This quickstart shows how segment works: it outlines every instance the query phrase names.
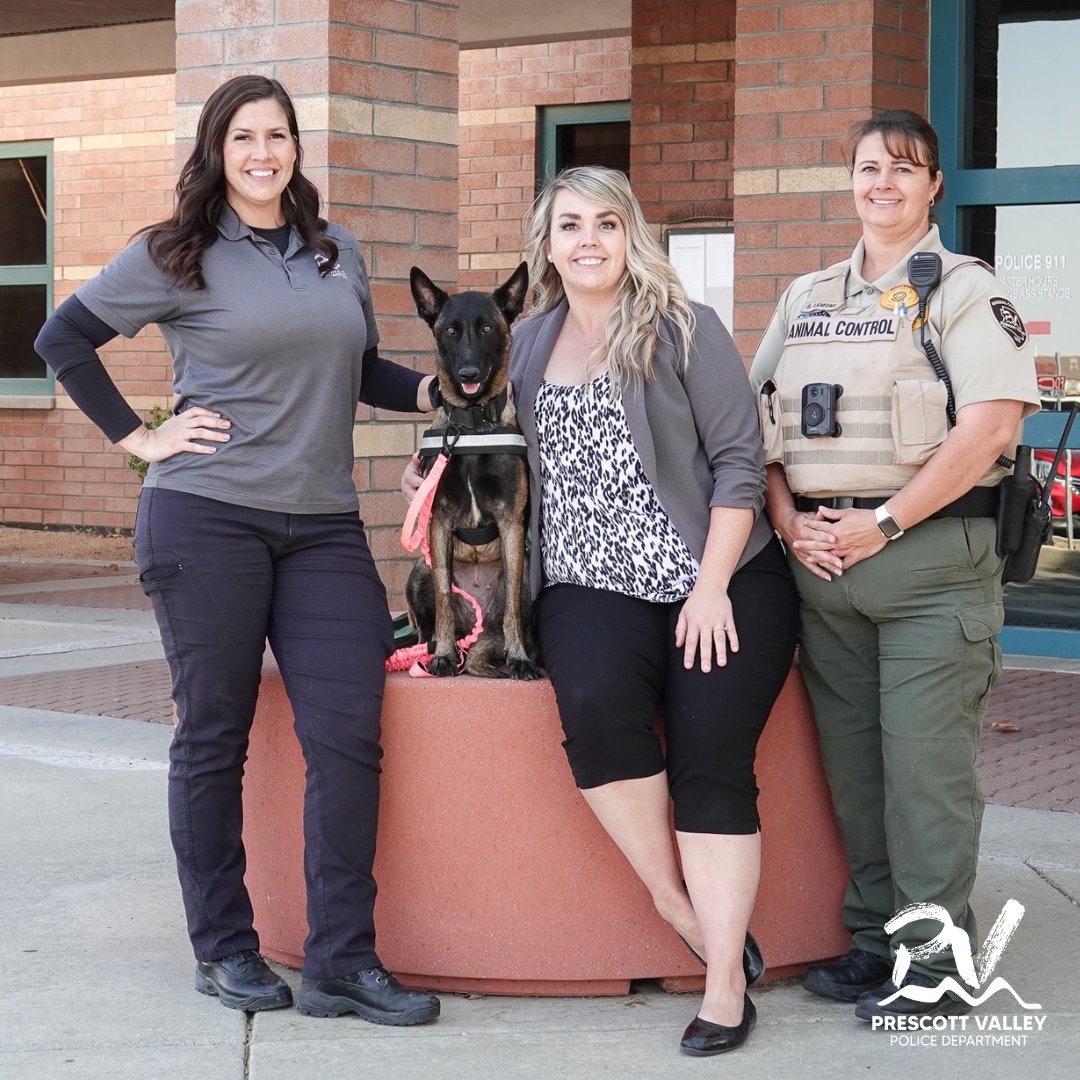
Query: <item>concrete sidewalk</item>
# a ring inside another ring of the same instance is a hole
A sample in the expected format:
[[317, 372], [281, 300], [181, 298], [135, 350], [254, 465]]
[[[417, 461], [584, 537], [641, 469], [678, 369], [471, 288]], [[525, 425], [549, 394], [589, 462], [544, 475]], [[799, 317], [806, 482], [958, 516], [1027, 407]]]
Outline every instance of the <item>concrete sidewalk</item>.
[[[379, 1028], [352, 1017], [322, 1021], [287, 1010], [247, 1017], [196, 993], [166, 825], [164, 789], [169, 726], [113, 716], [0, 704], [0, 961], [0, 1080], [56, 1080], [60, 1078], [266, 1080], [365, 1075], [393, 1080], [544, 1078], [646, 1080], [686, 1076], [839, 1077], [935, 1074], [943, 1078], [1073, 1077], [1080, 1052], [1080, 815], [1011, 806], [988, 806], [975, 902], [984, 935], [1008, 898], [1019, 900], [1027, 911], [996, 970], [1026, 1002], [1041, 1006], [1027, 1013], [1007, 991], [992, 997], [968, 1017], [965, 1030], [908, 1034], [903, 1041], [855, 1020], [849, 1007], [814, 998], [792, 981], [753, 990], [760, 1023], [745, 1049], [709, 1061], [679, 1055], [678, 1036], [696, 1011], [697, 996], [667, 995], [644, 983], [628, 997], [609, 999], [525, 999], [443, 995], [443, 1017], [433, 1025], [410, 1029]], [[92, 679], [103, 671], [160, 664], [159, 648], [139, 605], [73, 605], [74, 593], [109, 593], [107, 585], [73, 581], [85, 575], [64, 567], [46, 583], [14, 573], [0, 589], [0, 682]]]

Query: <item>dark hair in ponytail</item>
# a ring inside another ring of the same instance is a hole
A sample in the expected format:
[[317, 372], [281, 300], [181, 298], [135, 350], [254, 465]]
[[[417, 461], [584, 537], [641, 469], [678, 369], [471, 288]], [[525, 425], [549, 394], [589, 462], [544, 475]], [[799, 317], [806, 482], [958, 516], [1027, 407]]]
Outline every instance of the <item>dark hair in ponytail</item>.
[[230, 120], [238, 109], [245, 104], [271, 98], [278, 102], [286, 114], [288, 127], [296, 145], [297, 156], [292, 175], [282, 195], [282, 206], [287, 223], [295, 227], [306, 244], [326, 257], [319, 270], [325, 276], [336, 264], [339, 248], [325, 233], [326, 221], [319, 217], [319, 193], [313, 183], [301, 174], [302, 154], [294, 105], [279, 81], [254, 74], [231, 78], [212, 93], [203, 108], [198, 122], [195, 144], [176, 185], [176, 204], [172, 217], [139, 231], [147, 236], [149, 253], [155, 262], [181, 286], [205, 287], [200, 258], [216, 239], [218, 221], [226, 204], [223, 147]]
[[[863, 139], [874, 134], [880, 135], [889, 154], [896, 158], [903, 158], [928, 169], [932, 181], [940, 171], [940, 153], [938, 136], [931, 124], [920, 114], [903, 108], [879, 111], [869, 118], [853, 125], [844, 140], [844, 157], [850, 173], [854, 170], [856, 149]], [[945, 193], [944, 180], [937, 189], [935, 201], [943, 200]]]

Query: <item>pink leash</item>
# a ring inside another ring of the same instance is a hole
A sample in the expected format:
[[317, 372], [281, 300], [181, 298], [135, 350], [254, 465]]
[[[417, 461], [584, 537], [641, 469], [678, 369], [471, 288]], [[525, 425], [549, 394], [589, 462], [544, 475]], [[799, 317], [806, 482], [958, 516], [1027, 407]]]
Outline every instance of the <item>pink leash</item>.
[[[401, 543], [410, 553], [420, 547], [429, 568], [431, 563], [427, 532], [436, 489], [448, 462], [447, 454], [443, 452], [438, 455], [410, 505], [402, 528]], [[425, 666], [430, 658], [427, 643], [423, 642], [416, 645], [398, 649], [386, 660], [386, 670], [390, 672], [408, 670], [411, 678], [432, 677]], [[464, 665], [466, 651], [479, 637], [483, 630], [481, 609], [477, 599], [453, 584], [451, 590], [469, 601], [475, 610], [475, 621], [472, 631], [457, 642], [459, 672]]]

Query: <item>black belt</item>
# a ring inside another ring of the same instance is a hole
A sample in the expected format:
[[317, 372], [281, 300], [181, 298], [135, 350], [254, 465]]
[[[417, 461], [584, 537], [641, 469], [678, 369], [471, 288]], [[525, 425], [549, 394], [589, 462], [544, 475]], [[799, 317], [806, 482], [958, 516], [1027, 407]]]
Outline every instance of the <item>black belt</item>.
[[[997, 513], [998, 493], [997, 488], [978, 487], [972, 489], [964, 495], [930, 515], [931, 518], [960, 517], [995, 517]], [[819, 506], [835, 509], [875, 509], [888, 501], [893, 495], [872, 497], [834, 496], [817, 499], [796, 494], [794, 501], [796, 509], [801, 512], [816, 512]]]

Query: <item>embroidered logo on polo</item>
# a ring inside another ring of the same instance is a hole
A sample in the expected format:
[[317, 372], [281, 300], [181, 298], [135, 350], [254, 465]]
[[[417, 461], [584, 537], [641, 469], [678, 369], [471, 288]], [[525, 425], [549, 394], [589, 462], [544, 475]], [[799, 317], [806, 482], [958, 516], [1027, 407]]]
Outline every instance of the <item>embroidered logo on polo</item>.
[[815, 313], [825, 317], [801, 321], [797, 320], [789, 327], [786, 339], [787, 343], [794, 344], [809, 340], [835, 340], [864, 342], [894, 340], [897, 336], [898, 322], [893, 315], [872, 317], [845, 315], [836, 316], [827, 312]]
[[[348, 275], [341, 267], [339, 262], [335, 262], [334, 265], [326, 276], [348, 279]], [[313, 257], [320, 269], [328, 261], [327, 257], [317, 252]]]
[[996, 296], [988, 299], [991, 310], [1000, 327], [1012, 340], [1016, 349], [1022, 348], [1028, 340], [1027, 331], [1019, 314], [1009, 299], [1002, 296]]

